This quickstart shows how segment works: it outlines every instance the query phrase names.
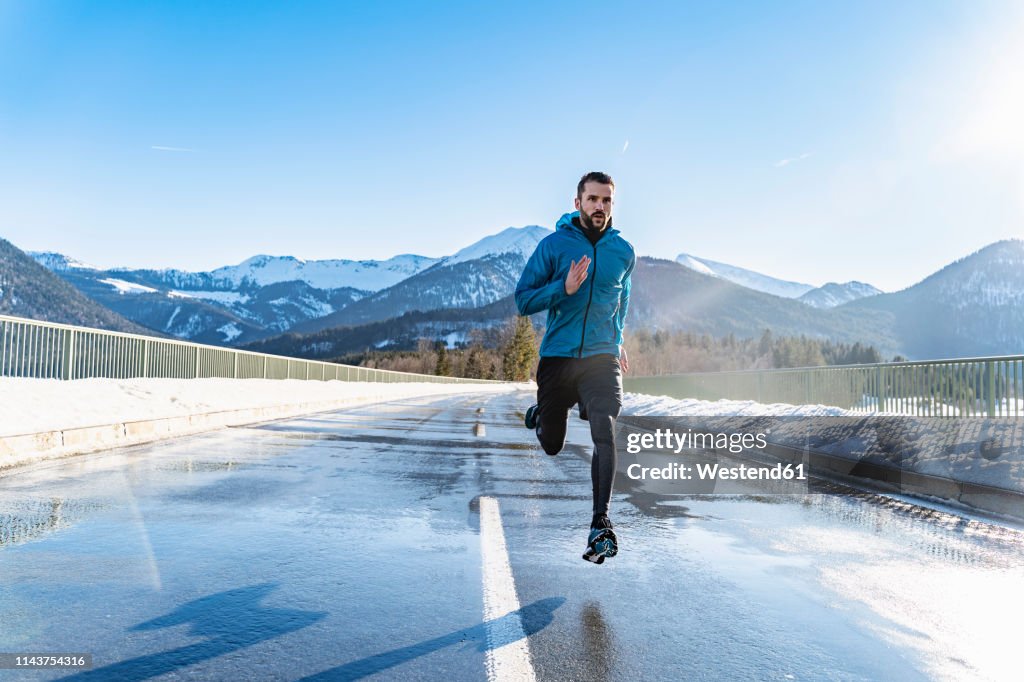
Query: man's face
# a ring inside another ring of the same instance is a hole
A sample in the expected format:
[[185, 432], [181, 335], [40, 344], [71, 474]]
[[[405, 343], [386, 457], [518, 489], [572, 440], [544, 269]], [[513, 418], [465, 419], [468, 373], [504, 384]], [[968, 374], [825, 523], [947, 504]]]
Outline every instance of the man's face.
[[583, 194], [575, 199], [575, 207], [580, 213], [580, 221], [585, 228], [603, 231], [611, 221], [614, 196], [613, 186], [594, 181], [589, 181], [584, 185]]

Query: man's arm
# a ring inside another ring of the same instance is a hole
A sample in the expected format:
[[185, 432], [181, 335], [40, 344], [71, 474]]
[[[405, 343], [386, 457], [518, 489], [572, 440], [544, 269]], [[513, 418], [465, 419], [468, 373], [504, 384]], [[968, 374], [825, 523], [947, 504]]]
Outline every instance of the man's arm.
[[635, 266], [635, 255], [633, 261], [630, 265], [623, 280], [623, 286], [620, 296], [619, 308], [616, 314], [616, 328], [619, 333], [619, 338], [616, 340], [620, 347], [620, 359], [623, 372], [627, 372], [629, 365], [628, 359], [623, 342], [622, 334], [625, 326], [625, 318], [628, 310], [631, 288], [631, 274]]
[[620, 293], [619, 306], [616, 315], [616, 328], [619, 332], [619, 337], [616, 342], [621, 346], [622, 342], [621, 333], [625, 326], [625, 319], [628, 309], [631, 290], [631, 276], [632, 272], [635, 267], [635, 257], [629, 266], [623, 279], [622, 289]]

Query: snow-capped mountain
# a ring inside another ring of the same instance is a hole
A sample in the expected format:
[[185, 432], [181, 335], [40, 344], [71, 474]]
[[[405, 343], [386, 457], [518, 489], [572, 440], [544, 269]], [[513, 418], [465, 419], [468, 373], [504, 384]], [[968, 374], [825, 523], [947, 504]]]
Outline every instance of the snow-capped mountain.
[[[404, 254], [382, 261], [366, 260], [358, 261], [339, 259], [307, 261], [293, 257], [260, 255], [252, 257], [237, 265], [221, 267], [209, 272], [190, 272], [177, 269], [149, 269], [115, 268], [108, 271], [125, 279], [161, 289], [174, 288], [183, 290], [212, 292], [249, 290], [283, 282], [303, 282], [311, 287], [323, 290], [352, 289], [364, 292], [373, 292], [390, 286], [435, 264], [440, 259]], [[55, 272], [73, 269], [96, 269], [59, 254], [38, 254], [31, 254], [39, 262]], [[207, 299], [216, 300], [212, 294]]]
[[[205, 272], [119, 268], [101, 271], [57, 253], [34, 253], [34, 258], [96, 301], [145, 326], [183, 338], [210, 343], [244, 344], [277, 333], [312, 324], [316, 328], [386, 319], [411, 310], [480, 307], [510, 294], [526, 261], [538, 242], [551, 231], [535, 226], [506, 229], [478, 241], [443, 259], [405, 254], [382, 261], [327, 260], [307, 261], [292, 257], [254, 256], [239, 264]], [[341, 312], [368, 297], [373, 298], [343, 317]]]
[[512, 294], [527, 260], [541, 240], [552, 231], [536, 225], [519, 228], [508, 228], [497, 234], [478, 241], [439, 261], [432, 266], [393, 286], [372, 294], [333, 314], [297, 325], [295, 332], [309, 333], [341, 325], [360, 325], [397, 317], [411, 311], [426, 311], [457, 308], [475, 308], [488, 305]]
[[[92, 270], [58, 254], [34, 254], [39, 260], [92, 299], [147, 328], [208, 343], [242, 345], [282, 333], [305, 334], [347, 326], [346, 343], [331, 350], [367, 342], [367, 347], [400, 347], [421, 333], [462, 333], [476, 325], [492, 325], [501, 315], [498, 307], [479, 320], [476, 311], [502, 304], [504, 311], [528, 257], [549, 230], [532, 226], [502, 230], [439, 260], [401, 255], [370, 268], [360, 261], [302, 261], [292, 258], [253, 257], [242, 264], [200, 274], [176, 270]], [[679, 262], [644, 259], [635, 273], [629, 325], [633, 328], [684, 329], [716, 335], [753, 336], [771, 328], [775, 333], [871, 343], [888, 356], [899, 353], [912, 359], [1024, 353], [1024, 240], [995, 243], [946, 267], [920, 283], [901, 292], [886, 295], [863, 283], [829, 284], [817, 289], [683, 254]], [[322, 288], [314, 284], [381, 283], [380, 274], [399, 280], [377, 291], [350, 287]], [[11, 286], [0, 282], [5, 298]], [[405, 266], [414, 273], [400, 279]], [[364, 279], [343, 279], [351, 273]]]
[[53, 272], [71, 269], [98, 269], [93, 266], [76, 260], [55, 252], [41, 252], [27, 251], [26, 254], [45, 267], [49, 270]]
[[886, 316], [873, 311], [847, 310], [841, 307], [826, 310], [816, 309], [797, 300], [758, 291], [668, 260], [639, 257], [633, 275], [631, 299], [627, 324], [630, 328], [680, 330], [719, 337], [757, 338], [767, 329], [780, 336], [803, 336], [851, 343], [858, 342], [870, 344], [889, 357], [900, 351], [900, 346], [892, 336]]
[[[239, 329], [249, 338], [260, 338], [266, 334], [262, 327], [237, 314], [232, 306], [221, 301], [208, 301], [190, 294], [203, 292], [185, 292], [158, 284], [151, 286], [134, 280], [145, 279], [130, 271], [99, 271], [70, 268], [54, 273], [93, 301], [145, 327], [164, 334], [204, 343], [216, 344], [229, 343], [229, 337], [237, 336], [233, 329]], [[236, 301], [245, 301], [246, 297], [236, 292], [208, 292], [219, 297], [235, 297]]]
[[553, 232], [551, 230], [540, 226], [533, 225], [519, 228], [509, 227], [496, 234], [482, 239], [460, 250], [454, 254], [440, 260], [439, 265], [450, 266], [460, 263], [503, 254], [518, 254], [525, 262], [533, 252], [541, 239]]
[[814, 289], [813, 285], [779, 279], [753, 271], [727, 264], [682, 253], [676, 258], [676, 262], [703, 274], [722, 278], [745, 287], [785, 298], [797, 298]]
[[[153, 270], [124, 268], [98, 270], [60, 254], [35, 253], [34, 258], [97, 302], [127, 318], [152, 329], [186, 339], [211, 344], [240, 344], [289, 329], [297, 323], [329, 314], [372, 292], [342, 285], [353, 280], [369, 283], [387, 282], [402, 276], [402, 268], [412, 271], [437, 260], [414, 256], [403, 256], [377, 263], [370, 261], [319, 261], [305, 264], [294, 258], [255, 257], [240, 265], [197, 273], [174, 269]], [[311, 285], [304, 278], [320, 283], [339, 285], [322, 288]]]
[[[951, 307], [960, 310], [970, 308], [999, 308], [1024, 306], [1024, 240], [1014, 239], [997, 242], [949, 265], [911, 288], [928, 291], [941, 300], [948, 302]], [[1024, 327], [1019, 330], [1024, 334]]]
[[[949, 266], [912, 288], [895, 294], [871, 293], [874, 288], [851, 286], [858, 293], [870, 294], [852, 302], [823, 310], [796, 300], [770, 295], [676, 263], [641, 257], [635, 270], [629, 324], [631, 329], [681, 329], [718, 336], [758, 337], [767, 328], [780, 335], [826, 338], [850, 343], [859, 342], [875, 346], [886, 358], [898, 354], [914, 359], [1017, 354], [1024, 352], [1024, 241], [999, 242]], [[405, 316], [392, 315], [388, 320], [336, 324], [328, 334], [342, 335], [347, 341], [329, 346], [333, 352], [386, 345], [390, 348], [413, 347], [417, 333], [429, 333], [435, 327], [421, 328], [422, 320], [449, 320], [436, 328], [447, 333], [466, 328], [464, 323], [482, 309], [438, 310], [422, 314], [413, 310], [430, 310], [432, 306], [408, 307]], [[475, 272], [493, 256], [446, 268], [443, 262], [393, 288], [393, 297], [400, 291], [411, 300], [416, 291], [430, 291], [428, 275], [438, 276], [437, 287], [452, 291], [452, 280], [463, 281], [467, 272], [457, 269], [466, 264]], [[294, 336], [290, 348], [305, 348], [315, 339], [322, 342], [326, 336]], [[387, 307], [386, 297], [375, 299], [378, 305]], [[489, 306], [511, 305], [506, 298]]]
[[[33, 258], [9, 242], [0, 237], [0, 314], [61, 323], [134, 333], [148, 333], [146, 329], [90, 299], [53, 272], [42, 266]], [[50, 259], [58, 267], [63, 262], [59, 259]]]
[[877, 310], [890, 314], [894, 320], [894, 331], [900, 340], [903, 355], [916, 359], [1024, 354], [1024, 240], [1015, 239], [996, 242], [943, 268], [919, 283], [899, 292], [868, 297], [839, 306], [836, 310]]
[[[716, 336], [759, 337], [767, 327], [780, 335], [828, 338], [840, 341], [870, 343], [890, 357], [899, 350], [888, 333], [887, 316], [873, 311], [847, 311], [819, 310], [794, 300], [771, 295], [735, 284], [725, 279], [696, 272], [672, 261], [639, 257], [633, 275], [633, 293], [628, 324], [630, 329], [679, 329]], [[416, 309], [385, 320], [331, 325], [308, 333], [298, 328], [289, 333], [247, 346], [251, 350], [322, 358], [377, 348], [402, 350], [415, 348], [419, 338], [457, 340], [468, 338], [471, 330], [492, 330], [517, 314], [511, 294], [481, 307], [422, 311]], [[465, 265], [475, 268], [491, 261], [493, 257], [451, 266], [449, 276], [460, 277], [466, 272], [457, 269]], [[445, 273], [446, 268], [438, 266], [409, 280], [423, 284], [430, 272]], [[543, 324], [547, 314], [534, 315], [535, 324]]]
[[869, 284], [857, 281], [852, 281], [842, 284], [831, 282], [810, 291], [798, 297], [799, 301], [818, 308], [832, 308], [854, 300], [883, 293], [882, 291]]
[[211, 344], [244, 343], [289, 329], [297, 323], [332, 313], [369, 293], [349, 288], [322, 290], [301, 281], [280, 282], [262, 286], [246, 281], [239, 287], [233, 287], [227, 279], [213, 277], [210, 273], [191, 273], [175, 270], [137, 270], [123, 269], [102, 271], [70, 268], [55, 273], [94, 300], [121, 315], [157, 331], [190, 340]]
[[745, 287], [784, 298], [792, 298], [817, 308], [831, 308], [863, 297], [877, 294], [882, 292], [868, 283], [853, 281], [842, 284], [830, 282], [816, 289], [813, 285], [783, 280], [735, 266], [682, 253], [676, 258], [676, 262], [690, 269], [705, 275], [722, 278]]
[[254, 256], [237, 265], [218, 268], [210, 273], [213, 279], [230, 281], [236, 288], [246, 284], [262, 286], [289, 281], [302, 281], [314, 288], [325, 289], [351, 288], [363, 291], [377, 291], [393, 285], [433, 265], [438, 259], [409, 254], [402, 254], [383, 261], [365, 260], [358, 261], [338, 259], [306, 261], [289, 256], [279, 257], [264, 255]]

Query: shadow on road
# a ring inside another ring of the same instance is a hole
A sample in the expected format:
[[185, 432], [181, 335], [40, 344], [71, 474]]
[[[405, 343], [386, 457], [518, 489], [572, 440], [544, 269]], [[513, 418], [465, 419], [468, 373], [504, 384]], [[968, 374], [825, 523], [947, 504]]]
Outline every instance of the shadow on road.
[[179, 625], [192, 624], [188, 635], [206, 637], [205, 641], [163, 652], [130, 659], [63, 678], [63, 680], [144, 680], [229, 653], [309, 626], [323, 619], [328, 613], [266, 607], [259, 603], [278, 586], [271, 582], [218, 593], [192, 601], [165, 615], [132, 627], [133, 631], [155, 630]]
[[[522, 625], [522, 632], [528, 637], [547, 627], [554, 619], [554, 611], [566, 601], [561, 596], [537, 601], [499, 618], [464, 630], [458, 630], [430, 640], [368, 657], [303, 678], [300, 682], [317, 682], [358, 680], [453, 645], [468, 641], [478, 641], [480, 652], [496, 649], [522, 638], [508, 637], [507, 633], [516, 632], [518, 627], [504, 627], [508, 620], [519, 620]], [[492, 640], [488, 642], [488, 632]]]

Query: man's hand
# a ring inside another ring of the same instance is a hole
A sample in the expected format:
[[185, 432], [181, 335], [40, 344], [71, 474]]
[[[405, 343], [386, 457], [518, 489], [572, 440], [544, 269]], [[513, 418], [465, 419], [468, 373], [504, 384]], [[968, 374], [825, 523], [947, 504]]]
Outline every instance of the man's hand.
[[628, 356], [626, 351], [625, 346], [620, 346], [620, 365], [623, 375], [629, 371], [629, 363]]
[[573, 261], [565, 281], [565, 290], [567, 295], [572, 295], [576, 293], [588, 275], [588, 269], [591, 259], [584, 254], [578, 262]]

